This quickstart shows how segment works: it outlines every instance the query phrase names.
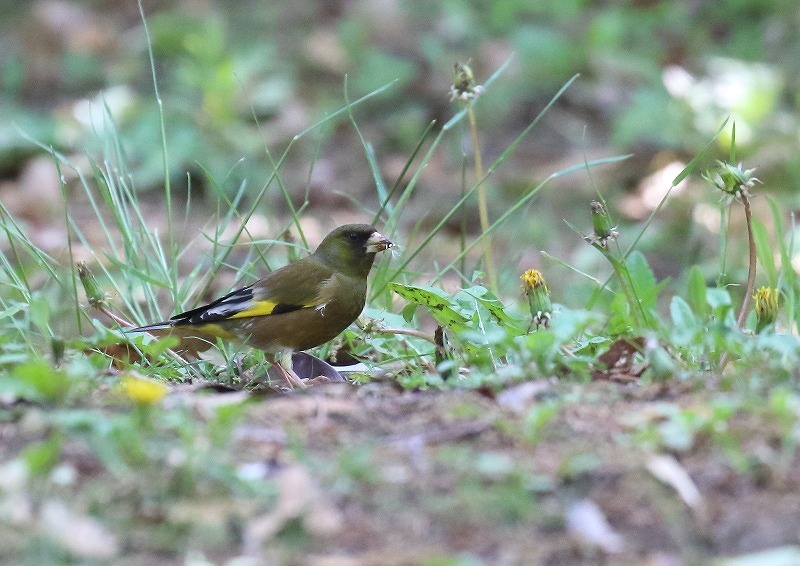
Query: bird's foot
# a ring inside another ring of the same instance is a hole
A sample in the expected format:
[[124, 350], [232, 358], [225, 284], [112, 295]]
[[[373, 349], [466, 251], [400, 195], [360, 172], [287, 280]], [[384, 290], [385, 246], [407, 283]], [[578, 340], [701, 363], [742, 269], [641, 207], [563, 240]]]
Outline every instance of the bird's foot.
[[299, 377], [293, 370], [283, 367], [280, 363], [276, 363], [274, 367], [277, 367], [283, 378], [287, 389], [292, 391], [296, 387], [302, 389], [308, 388], [304, 380]]

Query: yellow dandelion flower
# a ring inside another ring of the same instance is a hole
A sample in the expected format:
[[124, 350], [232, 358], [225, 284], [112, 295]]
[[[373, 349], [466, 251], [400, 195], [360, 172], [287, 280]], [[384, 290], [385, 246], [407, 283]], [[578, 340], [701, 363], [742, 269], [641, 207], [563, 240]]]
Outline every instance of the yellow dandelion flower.
[[765, 328], [774, 324], [777, 318], [778, 312], [778, 289], [767, 287], [760, 287], [752, 298], [755, 300], [755, 310], [757, 319], [756, 332], [760, 332]]
[[123, 394], [129, 399], [138, 404], [149, 405], [157, 403], [167, 394], [168, 390], [167, 385], [161, 382], [149, 379], [130, 373], [126, 373], [120, 380], [120, 388]]

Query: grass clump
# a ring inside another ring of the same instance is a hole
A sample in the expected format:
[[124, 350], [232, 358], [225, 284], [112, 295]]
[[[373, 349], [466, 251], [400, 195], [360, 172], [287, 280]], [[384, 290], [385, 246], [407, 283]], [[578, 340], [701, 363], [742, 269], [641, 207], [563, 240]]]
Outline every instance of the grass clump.
[[[420, 503], [438, 521], [455, 512], [462, 517], [450, 529], [478, 529], [487, 518], [509, 530], [537, 525], [535, 513], [561, 504], [554, 492], [574, 493], [617, 454], [581, 448], [556, 452], [575, 410], [596, 411], [601, 422], [603, 403], [592, 403], [568, 388], [592, 382], [717, 389], [731, 394], [693, 407], [668, 402], [613, 439], [632, 446], [637, 458], [656, 451], [693, 455], [705, 441], [720, 449], [736, 472], [788, 474], [796, 455], [797, 379], [800, 356], [793, 232], [785, 228], [780, 207], [771, 200], [775, 247], [750, 206], [756, 179], [731, 156], [704, 175], [726, 197], [721, 216], [729, 219], [728, 204], [742, 203], [749, 251], [744, 292], [727, 283], [724, 235], [719, 284], [710, 286], [700, 266], [694, 266], [675, 284], [658, 278], [638, 244], [673, 189], [707, 160], [704, 150], [685, 166], [627, 248], [628, 233], [613, 220], [615, 203], [602, 196], [577, 208], [593, 231], [589, 236], [573, 225], [576, 243], [601, 256], [611, 274], [591, 273], [558, 258], [549, 265], [587, 283], [589, 299], [581, 304], [543, 281], [548, 268], [526, 270], [506, 283], [491, 239], [507, 223], [527, 221], [530, 203], [556, 179], [623, 162], [627, 156], [606, 157], [573, 164], [532, 183], [494, 219], [488, 213], [489, 181], [576, 79], [572, 77], [485, 169], [480, 148], [475, 94], [490, 93], [505, 64], [478, 89], [468, 65], [457, 66], [454, 94], [465, 103], [444, 125], [420, 125], [417, 145], [392, 183], [386, 181], [357, 119], [361, 105], [393, 88], [390, 83], [351, 101], [346, 83], [343, 107], [295, 136], [279, 156], [266, 151], [272, 170], [254, 191], [244, 182], [232, 193], [208, 173], [213, 213], [189, 191], [177, 197], [169, 184], [169, 136], [161, 115], [165, 221], [159, 226], [127, 167], [123, 142], [106, 111], [104, 151], [82, 168], [47, 147], [61, 178], [68, 247], [64, 259], [48, 256], [5, 207], [0, 208], [0, 229], [6, 237], [0, 256], [0, 372], [0, 400], [5, 421], [16, 423], [14, 448], [4, 448], [1, 475], [13, 473], [28, 513], [14, 528], [30, 533], [10, 549], [13, 560], [114, 560], [128, 548], [140, 548], [144, 558], [166, 552], [181, 556], [224, 548], [227, 555], [253, 554], [276, 542], [276, 561], [343, 532], [345, 502], [368, 493], [367, 507], [397, 511], [417, 474], [430, 481], [436, 496]], [[496, 404], [490, 410], [473, 399], [457, 408], [469, 417], [453, 420], [433, 406], [431, 422], [418, 424], [411, 412], [389, 405], [415, 432], [399, 434], [374, 410], [367, 422], [349, 403], [364, 391], [338, 404], [306, 397], [273, 398], [266, 415], [261, 404], [265, 356], [219, 343], [222, 362], [187, 361], [172, 351], [176, 341], [126, 337], [123, 328], [163, 319], [166, 313], [186, 310], [309, 250], [304, 219], [314, 214], [307, 192], [299, 198], [282, 181], [282, 167], [299, 141], [346, 119], [359, 134], [376, 188], [377, 207], [360, 207], [392, 241], [407, 242], [392, 260], [375, 266], [366, 317], [334, 343], [315, 352], [324, 357], [366, 362], [355, 382], [362, 385], [388, 380], [404, 391], [433, 390], [455, 394], [473, 390]], [[408, 207], [423, 174], [446, 140], [459, 142], [458, 125], [466, 121], [473, 148], [474, 176], [441, 219], [406, 231]], [[435, 256], [449, 222], [462, 213], [476, 199], [481, 231], [461, 231], [458, 251], [430, 268], [416, 261], [426, 254]], [[740, 426], [751, 419], [770, 424], [780, 452], [756, 461]], [[72, 523], [90, 526], [104, 546], [74, 545], [35, 526]], [[272, 191], [283, 197], [289, 215], [266, 235], [257, 229], [265, 196]], [[557, 453], [542, 472], [504, 453], [509, 446]], [[330, 419], [357, 423], [351, 439], [326, 438]], [[477, 450], [449, 445], [487, 433], [495, 444]], [[515, 389], [544, 381], [564, 387], [539, 403], [539, 390]], [[436, 484], [428, 466], [440, 466], [456, 498]], [[75, 499], [68, 505], [53, 493], [57, 485]], [[14, 504], [13, 489], [2, 486], [2, 503]], [[759, 262], [765, 284], [756, 291]], [[319, 429], [308, 428], [311, 414], [320, 421]], [[751, 401], [766, 392], [767, 407]], [[559, 528], [550, 511], [547, 528]], [[398, 464], [395, 451], [411, 454]], [[381, 491], [391, 475], [395, 487]], [[359, 437], [366, 431], [385, 436]]]

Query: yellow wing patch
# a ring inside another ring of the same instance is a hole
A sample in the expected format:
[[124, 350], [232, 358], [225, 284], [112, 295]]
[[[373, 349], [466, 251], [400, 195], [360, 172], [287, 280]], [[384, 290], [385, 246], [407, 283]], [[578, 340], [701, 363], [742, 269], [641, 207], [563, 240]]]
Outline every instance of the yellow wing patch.
[[230, 319], [265, 316], [284, 313], [305, 308], [310, 308], [315, 306], [315, 304], [295, 305], [291, 305], [283, 303], [277, 303], [273, 301], [263, 300], [259, 301], [254, 301], [250, 307], [229, 316]]
[[278, 304], [272, 301], [254, 301], [250, 307], [229, 316], [229, 318], [241, 318], [259, 316], [266, 316], [272, 314]]

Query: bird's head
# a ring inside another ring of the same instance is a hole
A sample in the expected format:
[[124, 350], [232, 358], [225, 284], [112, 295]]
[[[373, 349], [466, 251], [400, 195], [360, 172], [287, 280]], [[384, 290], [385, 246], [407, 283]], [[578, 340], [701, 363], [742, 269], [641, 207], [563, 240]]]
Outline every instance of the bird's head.
[[379, 233], [373, 226], [365, 224], [348, 224], [336, 228], [326, 236], [313, 254], [333, 269], [343, 274], [366, 277], [374, 261], [376, 253], [391, 248], [394, 244], [388, 239]]

